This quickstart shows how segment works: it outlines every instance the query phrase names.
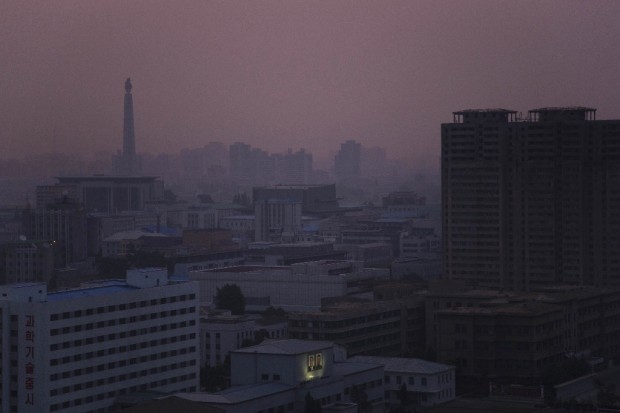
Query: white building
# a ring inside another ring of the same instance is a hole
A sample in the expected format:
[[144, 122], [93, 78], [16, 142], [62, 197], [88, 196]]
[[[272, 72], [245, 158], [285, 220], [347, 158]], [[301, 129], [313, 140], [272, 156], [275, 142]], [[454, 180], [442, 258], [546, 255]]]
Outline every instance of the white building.
[[200, 346], [201, 360], [201, 367], [211, 367], [224, 362], [227, 355], [245, 345], [249, 342], [253, 343], [256, 337], [256, 333], [262, 330], [266, 338], [281, 339], [288, 338], [288, 323], [285, 318], [257, 319], [252, 319], [247, 316], [231, 315], [210, 315], [206, 318], [201, 318], [200, 325], [201, 347]]
[[210, 270], [189, 272], [189, 279], [200, 283], [200, 299], [202, 305], [207, 305], [213, 302], [217, 289], [229, 284], [235, 284], [239, 286], [246, 299], [246, 307], [251, 310], [263, 310], [269, 306], [280, 307], [287, 311], [311, 311], [320, 309], [322, 298], [342, 296], [359, 292], [361, 287], [361, 281], [377, 278], [389, 278], [389, 269], [364, 269], [361, 262], [351, 261], [332, 260], [299, 263], [288, 266], [241, 266]]
[[211, 316], [200, 320], [201, 348], [200, 347], [201, 358], [201, 366], [206, 367], [212, 367], [224, 363], [225, 358], [232, 351], [240, 348], [245, 340], [254, 340], [255, 321], [243, 316], [223, 315], [225, 316]]
[[100, 413], [112, 411], [116, 397], [140, 391], [185, 392], [197, 391], [199, 383], [197, 289], [194, 283], [169, 284], [165, 269], [148, 269], [129, 271], [126, 281], [114, 280], [95, 282], [83, 288], [48, 294], [45, 285], [36, 283], [0, 286], [0, 327], [2, 334], [0, 358], [1, 374], [1, 411], [30, 413], [51, 412]]
[[393, 404], [399, 403], [398, 394], [403, 385], [407, 390], [411, 402], [424, 407], [431, 406], [447, 402], [455, 398], [455, 366], [442, 364], [419, 359], [370, 356], [359, 356], [351, 357], [348, 361], [379, 364], [384, 366], [385, 374], [384, 381], [386, 402]]
[[255, 346], [245, 348], [231, 352], [231, 388], [212, 394], [205, 393], [179, 394], [174, 396], [194, 402], [195, 406], [210, 406], [219, 408], [228, 413], [255, 413], [304, 411], [305, 398], [308, 393], [323, 406], [323, 411], [336, 411], [339, 406], [348, 406], [359, 395], [364, 394], [370, 412], [384, 412], [383, 365], [347, 361], [344, 350], [330, 342], [295, 340], [270, 340]]

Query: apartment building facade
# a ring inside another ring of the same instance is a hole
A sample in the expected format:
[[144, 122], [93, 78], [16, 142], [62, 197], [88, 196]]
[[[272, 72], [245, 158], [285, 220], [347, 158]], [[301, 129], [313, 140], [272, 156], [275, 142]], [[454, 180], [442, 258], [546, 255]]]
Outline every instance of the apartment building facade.
[[502, 109], [465, 110], [454, 113], [454, 123], [442, 124], [442, 196], [444, 239], [444, 271], [447, 278], [465, 280], [470, 283], [489, 287], [523, 291], [560, 283], [603, 286], [620, 284], [620, 260], [616, 253], [620, 247], [620, 120], [595, 120], [596, 109], [581, 107], [533, 109], [523, 116], [514, 111]]

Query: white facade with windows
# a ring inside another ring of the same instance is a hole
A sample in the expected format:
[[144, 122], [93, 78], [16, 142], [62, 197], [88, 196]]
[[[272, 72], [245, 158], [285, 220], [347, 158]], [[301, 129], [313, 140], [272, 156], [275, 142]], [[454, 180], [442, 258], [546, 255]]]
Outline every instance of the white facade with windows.
[[380, 364], [384, 366], [385, 372], [384, 381], [386, 402], [394, 404], [399, 403], [398, 396], [403, 384], [407, 390], [411, 402], [423, 407], [436, 405], [450, 401], [455, 398], [455, 366], [448, 365], [412, 358], [402, 358], [371, 356], [354, 356], [348, 360], [356, 362]]
[[115, 399], [119, 396], [141, 391], [184, 392], [197, 391], [199, 386], [197, 288], [193, 282], [169, 284], [165, 269], [129, 270], [126, 281], [110, 280], [92, 283], [83, 288], [47, 294], [45, 284], [34, 283], [0, 286], [0, 328], [2, 335], [0, 358], [2, 376], [0, 385], [1, 411], [30, 413], [51, 412], [101, 413], [112, 411]]

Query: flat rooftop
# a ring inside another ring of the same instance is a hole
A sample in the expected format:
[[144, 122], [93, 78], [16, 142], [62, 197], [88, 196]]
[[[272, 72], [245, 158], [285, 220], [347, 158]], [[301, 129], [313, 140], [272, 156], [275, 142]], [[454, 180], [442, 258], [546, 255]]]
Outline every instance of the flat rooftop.
[[381, 357], [377, 356], [367, 356], [359, 355], [349, 359], [350, 361], [383, 365], [386, 372], [397, 372], [419, 374], [435, 374], [442, 373], [456, 368], [454, 366], [438, 363], [416, 358]]
[[274, 271], [272, 270], [281, 271], [290, 271], [289, 267], [277, 266], [261, 266], [244, 265], [240, 266], [237, 266], [220, 268], [208, 269], [197, 271], [200, 272], [219, 272], [238, 273], [255, 272]]
[[132, 291], [138, 289], [137, 287], [133, 287], [127, 284], [126, 282], [118, 280], [110, 280], [110, 281], [103, 283], [99, 286], [85, 288], [81, 288], [57, 292], [48, 293], [47, 297], [47, 301], [59, 301], [83, 298], [85, 297], [98, 296], [110, 294], [127, 291]]
[[333, 347], [333, 343], [325, 341], [315, 341], [292, 339], [287, 339], [283, 340], [267, 340], [258, 345], [235, 350], [234, 353], [247, 353], [293, 355], [302, 354], [321, 350]]
[[73, 183], [89, 181], [96, 182], [108, 181], [119, 182], [145, 182], [154, 181], [160, 177], [154, 176], [123, 176], [101, 175], [92, 175], [90, 176], [62, 176], [54, 177], [61, 183]]
[[224, 404], [228, 405], [241, 403], [252, 400], [266, 397], [270, 397], [275, 394], [288, 391], [292, 391], [296, 388], [284, 384], [271, 382], [273, 383], [254, 384], [239, 386], [234, 386], [216, 393], [178, 393], [174, 396], [190, 401], [202, 403], [219, 404]]

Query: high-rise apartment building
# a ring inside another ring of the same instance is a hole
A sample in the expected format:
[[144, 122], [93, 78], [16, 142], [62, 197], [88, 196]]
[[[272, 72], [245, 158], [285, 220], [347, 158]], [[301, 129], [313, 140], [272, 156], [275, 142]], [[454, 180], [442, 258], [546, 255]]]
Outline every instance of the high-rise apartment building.
[[467, 110], [455, 112], [453, 123], [442, 124], [442, 194], [444, 237], [445, 278], [465, 280], [473, 284], [516, 290], [531, 290], [539, 286], [560, 283], [597, 286], [620, 285], [620, 213], [620, 120], [595, 120], [595, 109], [583, 107], [531, 109], [526, 117], [505, 109]]
[[335, 157], [334, 164], [334, 171], [337, 179], [341, 181], [354, 181], [360, 179], [361, 161], [361, 154], [362, 148], [361, 144], [353, 140], [349, 140], [341, 144], [341, 148]]

